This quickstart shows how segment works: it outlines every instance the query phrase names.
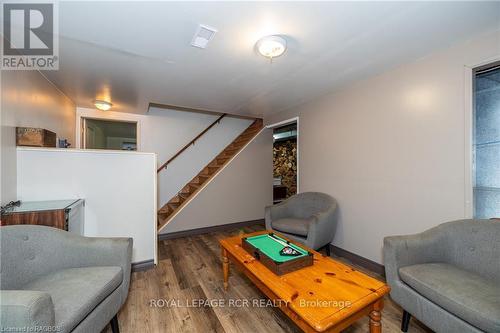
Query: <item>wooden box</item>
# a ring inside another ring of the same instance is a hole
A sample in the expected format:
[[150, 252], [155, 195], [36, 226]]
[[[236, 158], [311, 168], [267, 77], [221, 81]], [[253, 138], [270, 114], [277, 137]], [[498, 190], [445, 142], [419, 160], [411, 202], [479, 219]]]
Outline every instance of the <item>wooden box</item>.
[[290, 258], [290, 260], [283, 262], [279, 262], [272, 259], [259, 249], [254, 246], [248, 242], [246, 238], [242, 238], [242, 248], [252, 255], [256, 259], [258, 260], [265, 266], [277, 275], [281, 275], [295, 271], [299, 269], [313, 265], [313, 255], [310, 251], [306, 256], [295, 258]]
[[19, 146], [45, 147], [56, 147], [56, 133], [50, 131], [45, 129], [21, 127], [16, 127], [16, 145]]

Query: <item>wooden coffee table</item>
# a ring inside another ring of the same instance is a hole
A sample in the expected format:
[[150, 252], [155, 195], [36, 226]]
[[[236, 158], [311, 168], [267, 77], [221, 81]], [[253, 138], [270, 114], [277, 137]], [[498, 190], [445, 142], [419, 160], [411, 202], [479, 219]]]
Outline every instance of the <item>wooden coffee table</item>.
[[[279, 276], [273, 273], [242, 248], [241, 238], [262, 234], [270, 231], [260, 231], [253, 233], [227, 238], [220, 241], [222, 252], [224, 283], [225, 291], [228, 287], [229, 271], [229, 260], [237, 267], [268, 297], [293, 321], [305, 332], [338, 332], [346, 328], [363, 316], [369, 316], [369, 327], [371, 333], [381, 333], [381, 313], [383, 306], [383, 297], [391, 290], [386, 284], [367, 275], [349, 266], [319, 253], [300, 244], [300, 246], [312, 252], [314, 260], [314, 265]], [[285, 237], [277, 233], [281, 237]]]

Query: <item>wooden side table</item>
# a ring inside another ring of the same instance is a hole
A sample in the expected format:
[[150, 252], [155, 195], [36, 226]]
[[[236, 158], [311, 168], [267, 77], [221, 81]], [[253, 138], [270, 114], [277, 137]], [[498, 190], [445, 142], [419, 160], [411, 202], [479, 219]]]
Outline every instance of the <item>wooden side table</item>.
[[71, 200], [37, 201], [31, 201], [21, 202], [20, 206], [15, 206], [7, 210], [1, 217], [0, 222], [0, 226], [25, 224], [49, 226], [68, 231], [71, 231], [79, 234], [83, 234], [83, 222], [84, 214], [83, 209], [84, 203], [84, 199], [73, 199]]

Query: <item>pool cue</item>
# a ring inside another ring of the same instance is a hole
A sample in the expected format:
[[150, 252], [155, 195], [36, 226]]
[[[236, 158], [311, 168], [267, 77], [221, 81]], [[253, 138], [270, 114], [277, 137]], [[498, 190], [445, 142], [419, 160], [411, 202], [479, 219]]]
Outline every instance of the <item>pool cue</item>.
[[272, 238], [278, 242], [282, 245], [286, 246], [284, 247], [289, 247], [290, 245], [279, 239], [276, 236], [272, 235], [267, 235]]

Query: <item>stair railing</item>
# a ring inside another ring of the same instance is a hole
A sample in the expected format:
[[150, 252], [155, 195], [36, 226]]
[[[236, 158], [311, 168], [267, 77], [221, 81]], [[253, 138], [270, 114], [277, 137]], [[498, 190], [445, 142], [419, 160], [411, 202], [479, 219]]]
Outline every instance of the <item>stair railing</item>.
[[163, 164], [157, 169], [157, 173], [166, 168], [167, 168], [168, 164], [172, 162], [174, 160], [180, 155], [187, 149], [191, 146], [195, 144], [195, 142], [199, 139], [214, 126], [220, 122], [220, 121], [228, 114], [224, 113], [221, 115], [212, 123], [205, 129], [201, 132], [198, 135], [182, 148], [173, 156], [167, 161]]

